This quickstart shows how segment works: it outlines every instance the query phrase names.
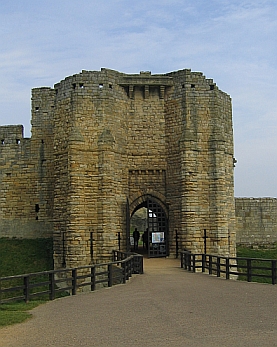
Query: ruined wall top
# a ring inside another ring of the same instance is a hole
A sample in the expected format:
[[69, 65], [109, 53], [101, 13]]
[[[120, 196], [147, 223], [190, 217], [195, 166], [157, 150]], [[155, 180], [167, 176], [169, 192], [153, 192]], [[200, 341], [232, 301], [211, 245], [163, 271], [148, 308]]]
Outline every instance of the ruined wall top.
[[0, 126], [0, 144], [4, 145], [11, 144], [17, 144], [22, 140], [23, 136], [23, 126], [21, 125], [8, 125], [4, 126]]

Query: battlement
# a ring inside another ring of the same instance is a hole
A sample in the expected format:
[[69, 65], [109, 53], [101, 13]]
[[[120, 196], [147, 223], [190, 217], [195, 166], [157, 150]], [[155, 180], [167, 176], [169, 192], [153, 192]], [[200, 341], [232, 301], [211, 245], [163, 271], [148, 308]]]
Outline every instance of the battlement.
[[0, 126], [0, 145], [5, 145], [20, 144], [23, 138], [24, 130], [23, 125], [9, 125], [5, 126]]
[[128, 97], [133, 98], [135, 94], [134, 89], [141, 89], [144, 96], [148, 97], [150, 88], [158, 88], [158, 95], [163, 99], [165, 95], [165, 91], [173, 86], [176, 90], [191, 91], [218, 91], [223, 94], [229, 95], [219, 90], [216, 84], [212, 79], [208, 79], [200, 72], [193, 72], [189, 69], [179, 70], [174, 72], [163, 74], [156, 74], [152, 75], [150, 71], [142, 71], [138, 74], [127, 74], [104, 68], [99, 71], [91, 71], [83, 70], [78, 74], [66, 77], [65, 79], [54, 85], [54, 88], [57, 100], [71, 97], [74, 95], [92, 95], [100, 98], [115, 95], [119, 96], [123, 89], [126, 93]]
[[[134, 210], [126, 213], [126, 200], [136, 209], [147, 206], [147, 201], [153, 203], [159, 211], [164, 209], [162, 227], [168, 241], [166, 254], [174, 254], [174, 233], [177, 229], [180, 236], [180, 246], [197, 253], [203, 251], [203, 229], [209, 230], [209, 253], [235, 254], [233, 233], [234, 215], [233, 192], [233, 144], [231, 99], [220, 91], [212, 79], [207, 79], [203, 74], [186, 69], [164, 74], [153, 74], [149, 71], [141, 71], [136, 74], [128, 74], [104, 68], [99, 71], [83, 71], [63, 79], [52, 87], [33, 88], [32, 93], [32, 137], [25, 146], [22, 126], [0, 126], [0, 169], [1, 195], [0, 204], [0, 235], [16, 237], [19, 223], [25, 235], [53, 235], [55, 242], [55, 267], [87, 265], [93, 261], [105, 261], [117, 246], [118, 234], [122, 237], [122, 249], [128, 250], [130, 240], [125, 231]], [[152, 232], [159, 232], [161, 227], [154, 223]]]

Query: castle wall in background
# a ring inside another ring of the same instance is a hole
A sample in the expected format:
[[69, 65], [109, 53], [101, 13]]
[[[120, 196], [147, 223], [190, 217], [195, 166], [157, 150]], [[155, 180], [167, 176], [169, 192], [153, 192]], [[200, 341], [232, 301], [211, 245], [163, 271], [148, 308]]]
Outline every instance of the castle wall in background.
[[277, 198], [235, 198], [236, 216], [236, 239], [238, 245], [271, 247], [275, 243], [277, 242]]
[[37, 121], [35, 116], [33, 119], [33, 135], [32, 139], [23, 137], [23, 125], [0, 126], [0, 189], [1, 193], [0, 198], [0, 236], [5, 237], [28, 238], [49, 237], [53, 235], [53, 224], [52, 220], [53, 202], [53, 161], [49, 160], [49, 152], [46, 147], [49, 147], [49, 135], [46, 127], [41, 138], [37, 139], [37, 125], [43, 129], [45, 120]]

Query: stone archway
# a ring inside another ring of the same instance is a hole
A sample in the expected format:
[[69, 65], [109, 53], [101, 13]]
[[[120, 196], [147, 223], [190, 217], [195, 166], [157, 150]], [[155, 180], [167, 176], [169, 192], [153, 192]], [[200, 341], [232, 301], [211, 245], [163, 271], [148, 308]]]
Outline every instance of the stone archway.
[[[168, 208], [165, 203], [155, 196], [151, 194], [144, 194], [135, 199], [130, 205], [128, 218], [131, 218], [136, 212], [142, 208], [146, 208], [147, 227], [144, 231], [143, 239], [147, 251], [148, 257], [165, 257], [169, 255], [169, 239], [168, 216]], [[132, 239], [132, 235], [130, 235], [130, 223], [126, 223], [129, 225], [129, 231], [127, 227], [127, 236], [126, 234], [128, 240]], [[130, 249], [132, 248], [130, 242]]]

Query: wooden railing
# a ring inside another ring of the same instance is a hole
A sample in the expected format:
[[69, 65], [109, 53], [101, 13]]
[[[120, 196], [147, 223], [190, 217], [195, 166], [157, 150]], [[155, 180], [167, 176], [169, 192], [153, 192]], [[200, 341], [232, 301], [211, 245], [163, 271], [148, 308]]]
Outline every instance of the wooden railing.
[[12, 301], [23, 300], [27, 302], [36, 297], [47, 297], [51, 300], [53, 300], [62, 293], [67, 294], [76, 295], [79, 288], [88, 286], [90, 291], [94, 291], [97, 287], [106, 286], [110, 287], [115, 284], [124, 283], [134, 274], [143, 274], [143, 256], [133, 253], [126, 253], [114, 250], [112, 262], [79, 267], [39, 272], [6, 277], [0, 278], [0, 304]]
[[201, 254], [202, 253], [194, 254], [188, 251], [181, 251], [181, 267], [189, 271], [195, 272], [199, 271], [204, 273], [207, 272], [211, 275], [215, 275], [218, 277], [223, 277], [227, 279], [233, 278], [237, 278], [251, 282], [256, 282], [263, 278], [265, 283], [266, 282], [276, 285], [276, 271], [277, 259], [246, 258], [242, 257], [226, 257], [217, 255]]

